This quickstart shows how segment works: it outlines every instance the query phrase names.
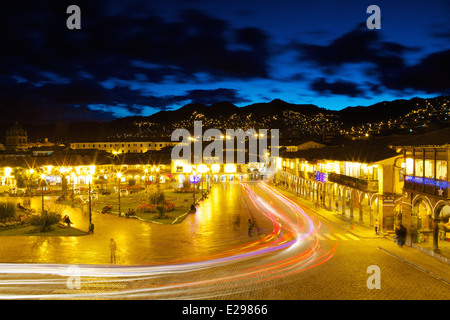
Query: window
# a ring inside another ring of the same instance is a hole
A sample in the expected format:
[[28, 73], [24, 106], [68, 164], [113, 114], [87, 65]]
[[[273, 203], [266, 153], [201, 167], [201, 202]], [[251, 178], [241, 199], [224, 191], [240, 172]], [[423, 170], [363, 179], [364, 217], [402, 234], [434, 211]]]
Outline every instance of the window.
[[406, 158], [406, 175], [413, 175], [414, 171], [413, 167], [414, 165], [414, 160], [411, 158]]
[[437, 160], [436, 163], [436, 178], [442, 180], [447, 180], [447, 161], [443, 160]]
[[425, 160], [425, 177], [428, 178], [434, 179], [434, 160]]
[[416, 159], [415, 162], [415, 176], [422, 177], [423, 175], [423, 160]]

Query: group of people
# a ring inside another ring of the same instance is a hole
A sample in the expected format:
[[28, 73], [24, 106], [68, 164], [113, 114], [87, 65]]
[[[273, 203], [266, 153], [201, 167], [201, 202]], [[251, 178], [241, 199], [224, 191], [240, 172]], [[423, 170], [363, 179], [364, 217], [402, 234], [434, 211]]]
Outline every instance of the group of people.
[[72, 223], [69, 216], [67, 215], [66, 214], [63, 218], [63, 222], [66, 223], [69, 228], [70, 228], [70, 227]]
[[129, 217], [130, 216], [135, 215], [135, 213], [134, 209], [129, 208], [127, 212], [126, 214], [125, 212], [125, 217]]

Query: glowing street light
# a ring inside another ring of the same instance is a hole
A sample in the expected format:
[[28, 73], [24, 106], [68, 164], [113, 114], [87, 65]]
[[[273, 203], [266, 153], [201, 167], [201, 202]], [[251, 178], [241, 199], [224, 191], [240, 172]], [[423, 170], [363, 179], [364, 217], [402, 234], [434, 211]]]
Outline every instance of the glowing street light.
[[93, 232], [94, 228], [94, 226], [92, 223], [92, 218], [91, 201], [91, 189], [92, 175], [89, 175], [85, 178], [87, 178], [88, 184], [89, 206], [89, 232]]
[[42, 214], [45, 214], [44, 205], [44, 197], [43, 182], [45, 178], [45, 174], [41, 174], [40, 179], [41, 177], [41, 187], [42, 203]]
[[122, 173], [120, 172], [117, 173], [118, 181], [118, 215], [120, 218], [121, 214], [121, 210], [120, 193], [120, 186]]
[[194, 170], [192, 175], [190, 177], [189, 175], [189, 180], [193, 185], [193, 203], [195, 206], [195, 198], [196, 190], [195, 186], [199, 181], [200, 179], [197, 174], [195, 170]]

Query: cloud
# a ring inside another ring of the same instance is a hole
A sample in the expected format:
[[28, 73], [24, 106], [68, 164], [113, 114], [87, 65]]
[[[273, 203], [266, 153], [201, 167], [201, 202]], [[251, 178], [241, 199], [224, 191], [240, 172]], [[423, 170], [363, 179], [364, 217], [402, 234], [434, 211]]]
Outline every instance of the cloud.
[[313, 62], [316, 66], [329, 73], [337, 73], [344, 64], [351, 64], [370, 63], [379, 72], [391, 72], [391, 70], [401, 68], [405, 65], [402, 54], [415, 49], [395, 43], [381, 41], [381, 37], [379, 32], [368, 30], [364, 24], [360, 24], [353, 30], [337, 38], [327, 45], [305, 44], [307, 43], [293, 44], [293, 48], [299, 51], [299, 60]]
[[207, 105], [213, 104], [217, 102], [227, 101], [234, 104], [250, 101], [243, 97], [234, 89], [222, 88], [207, 90], [188, 90], [185, 94], [175, 95], [166, 95], [162, 96], [150, 95], [146, 95], [144, 99], [146, 103], [146, 106], [149, 106], [160, 111], [169, 109], [172, 105], [182, 105], [192, 103], [199, 103]]
[[327, 82], [324, 78], [320, 78], [313, 81], [310, 85], [311, 89], [318, 93], [322, 94], [331, 95], [343, 95], [351, 97], [356, 97], [364, 95], [364, 91], [359, 88], [356, 84], [351, 82], [340, 80], [333, 82]]
[[400, 69], [396, 73], [390, 74], [386, 74], [381, 78], [382, 82], [387, 88], [397, 90], [419, 90], [428, 93], [450, 94], [450, 79], [449, 75], [450, 69], [450, 49], [433, 53], [425, 57], [417, 64]]
[[[18, 0], [19, 4], [8, 4], [1, 17], [3, 27], [0, 34], [3, 49], [1, 55], [8, 61], [1, 71], [14, 73], [18, 76], [39, 81], [38, 71], [52, 72], [63, 78], [77, 78], [81, 70], [88, 70], [91, 75], [100, 81], [113, 77], [124, 79], [134, 79], [137, 73], [145, 75], [150, 82], [161, 83], [167, 75], [192, 79], [195, 73], [205, 72], [217, 77], [231, 79], [249, 79], [267, 76], [267, 38], [263, 31], [256, 28], [232, 29], [225, 20], [219, 19], [197, 10], [186, 10], [181, 12], [175, 21], [169, 22], [142, 6], [136, 7], [136, 3], [125, 9], [130, 15], [120, 11], [112, 13], [104, 8], [112, 7], [111, 2], [99, 1], [78, 1], [82, 14], [82, 30], [68, 30], [65, 25], [66, 14], [64, 4], [53, 1], [51, 5]], [[145, 63], [159, 66], [159, 68], [147, 68], [141, 65], [132, 65], [129, 61], [141, 61]], [[247, 50], [232, 50], [234, 44], [244, 44]], [[130, 14], [137, 9], [142, 10], [140, 14]]]

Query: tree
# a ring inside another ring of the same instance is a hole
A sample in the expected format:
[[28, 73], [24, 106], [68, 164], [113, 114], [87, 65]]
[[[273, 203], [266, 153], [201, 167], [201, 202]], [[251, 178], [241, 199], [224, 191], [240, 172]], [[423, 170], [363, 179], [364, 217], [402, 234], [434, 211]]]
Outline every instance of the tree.
[[66, 177], [64, 176], [62, 176], [61, 182], [61, 186], [63, 194], [64, 195], [66, 195], [68, 188], [68, 181]]
[[128, 182], [128, 186], [135, 186], [136, 185], [136, 181], [133, 177], [132, 179], [129, 179]]
[[31, 195], [31, 190], [36, 190], [39, 184], [39, 177], [38, 173], [33, 170], [26, 170], [22, 168], [18, 169], [15, 169], [14, 174], [18, 188], [25, 188], [28, 195]]

